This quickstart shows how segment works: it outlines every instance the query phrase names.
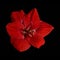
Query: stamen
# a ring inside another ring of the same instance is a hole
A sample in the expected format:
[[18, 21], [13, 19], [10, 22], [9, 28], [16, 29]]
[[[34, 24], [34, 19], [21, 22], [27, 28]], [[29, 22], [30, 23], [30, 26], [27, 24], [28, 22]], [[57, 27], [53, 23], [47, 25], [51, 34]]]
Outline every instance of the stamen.
[[29, 28], [28, 26], [26, 30], [29, 31], [31, 27], [30, 25]]
[[28, 36], [32, 37], [35, 33], [36, 31], [36, 29], [31, 30], [31, 26], [29, 26], [22, 31], [22, 32], [24, 36], [24, 38]]
[[33, 36], [31, 34], [27, 34], [31, 37]]
[[26, 34], [26, 31], [23, 31], [23, 34]]
[[35, 29], [33, 30], [28, 31], [33, 34], [33, 36], [36, 31]]

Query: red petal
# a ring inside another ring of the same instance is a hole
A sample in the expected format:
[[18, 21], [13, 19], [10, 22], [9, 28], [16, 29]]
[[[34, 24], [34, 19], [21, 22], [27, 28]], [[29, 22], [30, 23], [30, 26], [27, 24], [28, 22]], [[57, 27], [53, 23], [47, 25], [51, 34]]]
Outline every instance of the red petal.
[[21, 11], [17, 12], [18, 11], [12, 12], [11, 17], [12, 17], [12, 21], [18, 21], [23, 20], [24, 15], [25, 15], [23, 11], [22, 9]]
[[26, 14], [24, 20], [23, 18], [24, 22], [25, 27], [26, 27], [30, 24], [33, 11], [34, 10], [30, 11], [27, 15]]
[[11, 23], [7, 24], [6, 28], [8, 33], [11, 37], [19, 39], [24, 37], [23, 36], [21, 33], [21, 29], [24, 27], [18, 22], [13, 22], [15, 23]]
[[41, 36], [44, 37], [50, 33], [54, 28], [54, 27], [49, 24], [45, 22], [41, 21], [40, 26], [40, 27], [37, 33], [39, 33], [37, 34]]
[[37, 48], [39, 48], [43, 45], [45, 44], [45, 40], [41, 37], [36, 35], [32, 37], [29, 41], [31, 45]]
[[40, 24], [40, 20], [36, 7], [33, 12], [32, 19], [32, 26], [33, 30], [34, 28], [38, 28]]
[[11, 43], [14, 47], [15, 48], [19, 51], [21, 52], [25, 51], [30, 48], [30, 45], [27, 40], [29, 38], [25, 39], [19, 39], [11, 38]]

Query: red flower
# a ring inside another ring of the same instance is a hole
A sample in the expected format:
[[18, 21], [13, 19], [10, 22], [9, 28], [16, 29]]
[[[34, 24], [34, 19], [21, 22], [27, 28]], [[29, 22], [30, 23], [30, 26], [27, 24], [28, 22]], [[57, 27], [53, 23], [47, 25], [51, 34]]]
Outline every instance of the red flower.
[[44, 37], [50, 33], [53, 29], [55, 27], [53, 27], [49, 24], [45, 22], [44, 22], [41, 20], [40, 19], [37, 11], [35, 7], [34, 9], [27, 14], [24, 13], [23, 10], [22, 10], [18, 12], [16, 11], [17, 12], [12, 12], [11, 19], [12, 17], [12, 22], [7, 24], [6, 28], [9, 35], [10, 35], [11, 39], [10, 38], [11, 43], [17, 50], [21, 52], [25, 51], [31, 47], [31, 45], [37, 48], [38, 48], [45, 44], [45, 42]]

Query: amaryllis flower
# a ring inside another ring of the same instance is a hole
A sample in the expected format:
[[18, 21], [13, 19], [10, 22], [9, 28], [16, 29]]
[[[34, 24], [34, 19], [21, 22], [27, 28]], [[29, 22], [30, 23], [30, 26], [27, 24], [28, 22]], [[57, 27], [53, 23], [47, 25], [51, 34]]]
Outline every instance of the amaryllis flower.
[[44, 37], [48, 35], [53, 29], [55, 27], [53, 27], [49, 24], [45, 22], [44, 22], [40, 19], [37, 11], [35, 7], [34, 9], [33, 9], [27, 14], [24, 13], [23, 10], [19, 11], [12, 12], [11, 16], [12, 20], [12, 22], [8, 23], [6, 27], [8, 34], [9, 34], [11, 43], [14, 47], [15, 48], [19, 51], [22, 52], [27, 50], [32, 46], [38, 48], [39, 48], [45, 44], [45, 42]]

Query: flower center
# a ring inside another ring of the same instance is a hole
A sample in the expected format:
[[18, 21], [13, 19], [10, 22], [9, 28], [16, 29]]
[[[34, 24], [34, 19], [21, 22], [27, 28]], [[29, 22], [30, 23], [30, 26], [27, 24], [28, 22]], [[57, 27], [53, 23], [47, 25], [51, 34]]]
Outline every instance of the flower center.
[[36, 31], [33, 29], [32, 31], [31, 26], [30, 26], [26, 28], [25, 28], [22, 32], [24, 36], [25, 37], [30, 36], [28, 37], [32, 37]]

